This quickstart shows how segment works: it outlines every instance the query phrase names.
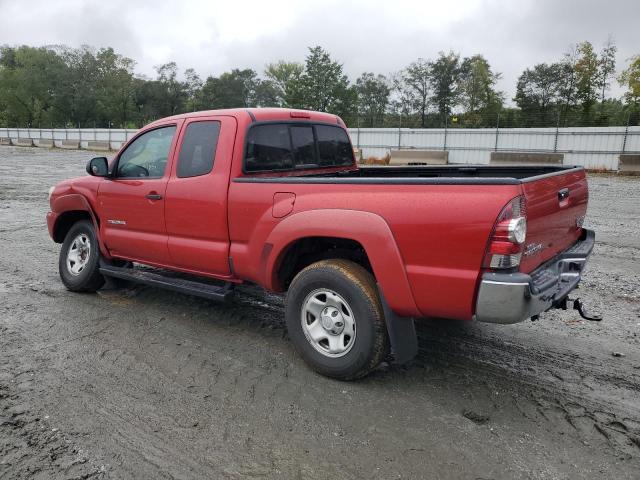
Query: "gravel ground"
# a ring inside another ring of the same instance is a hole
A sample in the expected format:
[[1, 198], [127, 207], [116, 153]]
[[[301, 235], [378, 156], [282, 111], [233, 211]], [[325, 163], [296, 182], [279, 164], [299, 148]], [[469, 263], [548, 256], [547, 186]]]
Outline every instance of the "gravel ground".
[[606, 315], [602, 323], [585, 322], [573, 310], [548, 313], [539, 321], [510, 326], [431, 321], [419, 324], [420, 354], [410, 367], [383, 367], [362, 381], [344, 384], [312, 373], [294, 352], [284, 329], [281, 299], [248, 287], [240, 289], [235, 301], [225, 305], [136, 285], [92, 294], [73, 294], [64, 289], [56, 274], [59, 246], [50, 240], [46, 232], [47, 189], [58, 180], [81, 174], [90, 153], [0, 146], [0, 479], [168, 478], [479, 478], [483, 479], [638, 478], [640, 462], [640, 179], [601, 175], [590, 177], [591, 197], [587, 225], [597, 230], [598, 242], [579, 293], [593, 309]]

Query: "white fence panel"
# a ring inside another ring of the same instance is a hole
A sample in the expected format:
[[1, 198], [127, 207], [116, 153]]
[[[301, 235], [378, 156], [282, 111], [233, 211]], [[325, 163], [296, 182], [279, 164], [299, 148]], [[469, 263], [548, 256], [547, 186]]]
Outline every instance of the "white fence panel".
[[559, 153], [564, 154], [564, 163], [581, 165], [593, 169], [617, 170], [620, 153], [640, 154], [640, 127], [625, 127], [540, 128], [532, 129], [517, 128], [501, 129], [492, 128], [480, 129], [350, 129], [350, 133], [355, 146], [362, 149], [364, 157], [384, 157], [390, 150], [400, 148], [409, 149], [448, 150], [450, 163], [465, 163], [488, 164], [492, 151]]
[[[640, 126], [623, 127], [539, 128], [532, 129], [510, 128], [459, 129], [354, 128], [348, 129], [354, 146], [362, 149], [364, 157], [384, 157], [393, 149], [410, 149], [449, 150], [449, 162], [465, 164], [488, 164], [492, 151], [564, 153], [564, 164], [576, 164], [595, 169], [618, 170], [619, 154], [625, 153], [640, 154]], [[81, 148], [87, 148], [90, 141], [109, 141], [112, 149], [117, 150], [138, 131], [131, 129], [62, 129], [0, 128], [0, 138], [31, 138], [37, 146], [40, 139], [53, 140], [56, 147], [61, 146], [63, 140], [79, 141]]]

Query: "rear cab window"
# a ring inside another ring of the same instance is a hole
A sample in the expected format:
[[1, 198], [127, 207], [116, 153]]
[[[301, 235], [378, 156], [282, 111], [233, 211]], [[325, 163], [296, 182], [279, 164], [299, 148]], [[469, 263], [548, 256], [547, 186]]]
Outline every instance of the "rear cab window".
[[257, 124], [250, 127], [247, 136], [243, 169], [245, 173], [259, 173], [350, 166], [354, 165], [355, 161], [351, 144], [346, 131], [341, 127], [332, 125], [296, 122], [298, 123], [279, 123]]

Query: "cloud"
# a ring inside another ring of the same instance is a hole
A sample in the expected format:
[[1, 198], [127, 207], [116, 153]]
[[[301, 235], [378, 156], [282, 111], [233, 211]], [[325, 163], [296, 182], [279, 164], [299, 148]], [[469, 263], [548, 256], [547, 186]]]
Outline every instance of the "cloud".
[[[640, 53], [640, 35], [636, 20], [640, 17], [640, 2], [609, 0], [605, 3], [594, 0], [523, 0], [517, 1], [473, 0], [448, 2], [396, 0], [392, 2], [330, 0], [301, 2], [284, 0], [220, 2], [201, 0], [163, 1], [85, 0], [26, 0], [19, 2], [0, 0], [2, 19], [0, 43], [39, 45], [53, 44], [111, 46], [117, 51], [136, 60], [138, 72], [152, 77], [155, 65], [174, 60], [182, 70], [193, 66], [204, 78], [234, 68], [249, 67], [261, 71], [267, 63], [282, 59], [303, 61], [309, 46], [321, 45], [342, 63], [352, 80], [365, 70], [385, 74], [399, 70], [419, 57], [432, 58], [440, 51], [454, 50], [465, 56], [482, 53], [496, 70], [504, 74], [500, 85], [509, 98], [513, 96], [517, 78], [524, 69], [537, 63], [558, 61], [570, 45], [585, 40], [591, 41], [598, 50], [611, 33], [618, 44], [618, 71], [624, 67], [627, 58]], [[621, 95], [620, 89], [614, 81], [611, 94]]]

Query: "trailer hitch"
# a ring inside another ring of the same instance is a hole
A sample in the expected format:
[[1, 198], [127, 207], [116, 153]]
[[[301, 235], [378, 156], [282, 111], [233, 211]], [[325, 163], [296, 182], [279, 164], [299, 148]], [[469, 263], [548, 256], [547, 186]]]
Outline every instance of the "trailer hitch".
[[566, 297], [560, 302], [559, 308], [562, 308], [563, 310], [567, 310], [569, 301], [573, 303], [572, 308], [578, 311], [579, 315], [586, 320], [593, 321], [602, 321], [602, 316], [597, 314], [589, 313], [586, 309], [583, 302], [579, 298], [573, 299]]

